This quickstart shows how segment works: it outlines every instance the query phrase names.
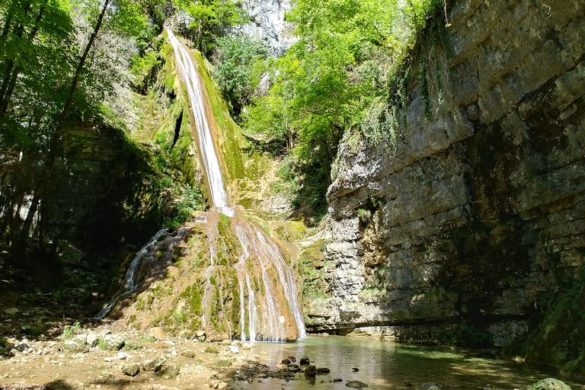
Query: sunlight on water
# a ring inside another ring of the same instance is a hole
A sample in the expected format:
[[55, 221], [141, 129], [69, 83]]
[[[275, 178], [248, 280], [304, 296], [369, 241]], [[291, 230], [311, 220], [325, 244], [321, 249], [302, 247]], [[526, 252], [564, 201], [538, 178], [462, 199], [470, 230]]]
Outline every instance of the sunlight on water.
[[[298, 380], [286, 381], [268, 378], [257, 380], [253, 383], [236, 382], [235, 389], [292, 389], [296, 390], [311, 389], [347, 389], [346, 385], [347, 381], [360, 381], [366, 383], [369, 389], [423, 389], [423, 385], [433, 383], [440, 385], [441, 389], [519, 389], [547, 376], [524, 366], [498, 360], [483, 358], [461, 351], [427, 347], [400, 345], [390, 341], [383, 341], [370, 338], [359, 338], [332, 336], [313, 336], [293, 344], [274, 344], [258, 345], [260, 361], [274, 368], [284, 358], [294, 355], [297, 359], [307, 355], [316, 366], [329, 368], [332, 373], [325, 375], [318, 375], [314, 383], [304, 378], [302, 374], [297, 375]], [[342, 382], [332, 383], [335, 378], [341, 378]]]

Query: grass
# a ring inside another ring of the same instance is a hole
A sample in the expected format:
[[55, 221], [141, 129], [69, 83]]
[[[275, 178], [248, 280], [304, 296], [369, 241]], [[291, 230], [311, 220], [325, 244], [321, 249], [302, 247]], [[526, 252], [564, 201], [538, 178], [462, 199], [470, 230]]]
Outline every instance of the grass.
[[68, 340], [79, 334], [81, 331], [81, 324], [77, 321], [72, 325], [68, 325], [64, 327], [61, 337], [64, 340]]

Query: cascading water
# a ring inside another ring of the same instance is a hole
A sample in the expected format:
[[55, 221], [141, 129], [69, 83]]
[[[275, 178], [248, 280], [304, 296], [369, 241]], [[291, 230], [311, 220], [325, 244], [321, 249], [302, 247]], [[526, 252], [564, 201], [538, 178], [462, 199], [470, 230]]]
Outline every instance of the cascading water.
[[147, 244], [138, 251], [130, 263], [124, 278], [124, 289], [121, 293], [117, 295], [105, 306], [101, 310], [94, 318], [100, 320], [106, 317], [116, 305], [119, 300], [131, 294], [136, 291], [138, 287], [137, 279], [137, 272], [144, 259], [153, 247], [162, 236], [167, 233], [168, 229], [161, 229], [155, 234]]
[[[171, 31], [167, 29], [169, 40], [174, 50], [178, 69], [186, 88], [192, 111], [197, 127], [199, 147], [207, 174], [213, 206], [221, 213], [231, 218], [231, 225], [242, 248], [242, 252], [235, 267], [238, 281], [239, 305], [240, 339], [254, 341], [261, 339], [267, 341], [280, 341], [305, 337], [305, 328], [298, 299], [298, 293], [294, 276], [281, 254], [278, 246], [259, 229], [236, 215], [234, 211], [229, 205], [228, 196], [225, 189], [218, 157], [215, 149], [210, 123], [213, 119], [209, 118], [202, 81], [189, 52]], [[208, 302], [210, 294], [209, 275], [206, 275], [207, 285], [203, 301]], [[213, 261], [215, 251], [211, 246], [210, 250]], [[209, 273], [213, 272], [214, 263], [208, 269]]]
[[198, 133], [199, 146], [207, 175], [213, 205], [217, 210], [226, 215], [232, 217], [234, 214], [233, 208], [229, 207], [227, 194], [224, 185], [218, 158], [216, 152], [205, 105], [205, 99], [201, 80], [190, 55], [187, 49], [182, 45], [171, 31], [167, 30], [168, 36], [175, 53], [176, 61], [179, 72], [182, 76], [187, 92], [193, 116], [194, 116]]

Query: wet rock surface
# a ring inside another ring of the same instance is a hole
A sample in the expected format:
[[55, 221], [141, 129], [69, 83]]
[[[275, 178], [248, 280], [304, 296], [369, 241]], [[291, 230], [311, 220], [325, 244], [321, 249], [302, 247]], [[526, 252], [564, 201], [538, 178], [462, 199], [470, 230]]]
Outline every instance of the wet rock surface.
[[[361, 389], [362, 388], [366, 388], [369, 386], [365, 383], [360, 381], [348, 381], [345, 385], [346, 387], [353, 388]], [[434, 388], [433, 390], [435, 390]]]

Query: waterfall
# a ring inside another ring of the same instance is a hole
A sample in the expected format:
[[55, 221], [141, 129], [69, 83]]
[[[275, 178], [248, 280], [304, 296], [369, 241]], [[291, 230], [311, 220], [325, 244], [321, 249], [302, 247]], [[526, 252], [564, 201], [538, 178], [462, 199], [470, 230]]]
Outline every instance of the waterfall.
[[[196, 123], [200, 149], [209, 184], [213, 207], [223, 214], [231, 218], [231, 226], [242, 247], [242, 252], [235, 266], [238, 282], [238, 290], [240, 297], [239, 312], [240, 330], [240, 339], [254, 341], [261, 339], [267, 341], [281, 341], [305, 337], [305, 328], [299, 302], [296, 281], [278, 246], [258, 228], [235, 214], [234, 210], [230, 207], [227, 193], [225, 189], [218, 157], [213, 140], [203, 84], [199, 74], [188, 51], [168, 28], [169, 40], [174, 50], [178, 70], [186, 87], [191, 109]], [[212, 255], [211, 264], [208, 273], [213, 272], [214, 250], [210, 248]], [[206, 288], [204, 302], [209, 299], [208, 287]], [[206, 275], [208, 281], [210, 276]]]
[[181, 75], [186, 88], [193, 116], [195, 118], [199, 142], [199, 147], [207, 176], [212, 199], [213, 206], [220, 212], [230, 217], [234, 215], [233, 209], [229, 207], [227, 194], [224, 185], [218, 158], [216, 153], [205, 104], [205, 96], [203, 90], [202, 82], [190, 55], [188, 51], [178, 40], [169, 28], [167, 30], [169, 40], [174, 50], [178, 69]]
[[112, 310], [119, 300], [131, 294], [136, 291], [138, 287], [137, 279], [137, 272], [143, 260], [162, 236], [169, 231], [166, 229], [160, 229], [151, 239], [151, 240], [138, 251], [130, 263], [125, 275], [124, 280], [123, 291], [110, 300], [100, 311], [94, 318], [95, 319], [100, 320], [106, 317]]

